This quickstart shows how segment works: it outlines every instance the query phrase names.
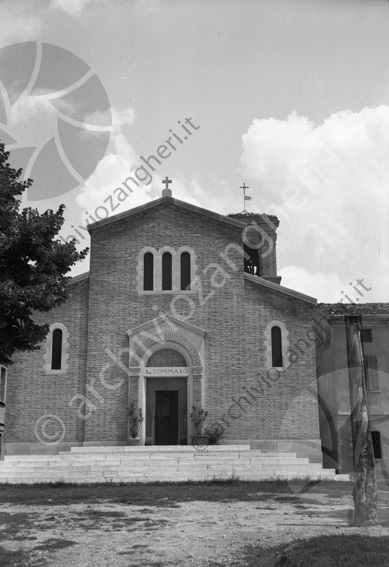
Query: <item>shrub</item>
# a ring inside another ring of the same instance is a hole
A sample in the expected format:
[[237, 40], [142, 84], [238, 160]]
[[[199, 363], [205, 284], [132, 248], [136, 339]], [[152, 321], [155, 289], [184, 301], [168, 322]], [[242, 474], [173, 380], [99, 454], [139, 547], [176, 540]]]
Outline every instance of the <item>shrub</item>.
[[208, 411], [205, 410], [197, 406], [192, 405], [192, 411], [190, 415], [192, 421], [195, 429], [195, 434], [200, 435], [202, 434], [202, 432], [205, 420], [207, 419]]
[[209, 427], [205, 428], [204, 433], [207, 437], [209, 445], [217, 444], [219, 440], [223, 438], [224, 434], [224, 430], [221, 426], [215, 425], [217, 426]]
[[131, 438], [136, 438], [138, 434], [140, 426], [143, 421], [142, 409], [135, 406], [133, 401], [128, 408], [129, 424], [129, 429]]

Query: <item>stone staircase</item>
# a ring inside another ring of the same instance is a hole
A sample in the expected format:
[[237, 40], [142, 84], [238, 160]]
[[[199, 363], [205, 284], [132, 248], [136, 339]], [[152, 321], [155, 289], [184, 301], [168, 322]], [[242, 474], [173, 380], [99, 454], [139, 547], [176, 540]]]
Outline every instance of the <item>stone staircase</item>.
[[181, 481], [196, 480], [226, 479], [233, 475], [242, 480], [260, 480], [280, 478], [299, 478], [349, 480], [349, 475], [336, 475], [334, 470], [323, 469], [321, 463], [310, 463], [308, 458], [302, 458], [293, 453], [264, 453], [259, 450], [252, 450], [249, 445], [222, 445], [208, 447], [201, 450], [188, 446], [166, 446], [138, 447], [126, 446], [104, 447], [74, 447], [68, 452], [61, 452], [57, 455], [18, 455], [6, 456], [4, 461], [0, 463], [0, 483], [25, 483], [56, 482], [60, 481], [76, 483]]

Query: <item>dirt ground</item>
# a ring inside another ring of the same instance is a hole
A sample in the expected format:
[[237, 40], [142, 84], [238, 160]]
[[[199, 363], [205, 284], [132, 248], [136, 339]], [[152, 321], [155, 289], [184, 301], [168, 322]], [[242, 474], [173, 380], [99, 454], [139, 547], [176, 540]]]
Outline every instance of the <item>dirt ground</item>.
[[2, 512], [16, 523], [8, 522], [7, 529], [0, 532], [2, 544], [8, 550], [32, 550], [29, 562], [22, 565], [60, 567], [121, 567], [136, 566], [140, 567], [180, 565], [186, 567], [239, 565], [243, 550], [246, 546], [255, 545], [270, 547], [297, 539], [332, 534], [367, 534], [373, 536], [389, 535], [389, 492], [380, 493], [380, 508], [384, 518], [383, 525], [364, 529], [349, 527], [352, 505], [351, 496], [331, 497], [325, 494], [313, 493], [284, 495], [255, 493], [250, 494], [252, 501], [237, 501], [214, 502], [210, 501], [168, 502], [169, 498], [163, 506], [148, 506], [103, 502], [91, 504], [81, 503], [54, 506], [42, 505], [2, 504]]

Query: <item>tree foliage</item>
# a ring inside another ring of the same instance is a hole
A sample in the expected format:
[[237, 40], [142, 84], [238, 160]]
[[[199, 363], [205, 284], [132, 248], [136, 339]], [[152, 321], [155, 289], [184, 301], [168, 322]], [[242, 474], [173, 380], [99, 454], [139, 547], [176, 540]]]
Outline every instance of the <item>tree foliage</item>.
[[65, 207], [61, 205], [56, 213], [49, 209], [41, 215], [37, 209], [28, 208], [20, 209], [20, 196], [32, 184], [32, 180], [20, 181], [22, 170], [14, 170], [8, 162], [9, 153], [5, 151], [4, 144], [0, 143], [0, 364], [12, 364], [11, 358], [16, 351], [31, 351], [39, 348], [39, 344], [45, 337], [50, 327], [46, 324], [39, 324], [34, 321], [34, 313], [47, 312], [64, 302], [69, 296], [68, 282], [71, 278], [66, 276], [72, 266], [87, 255], [88, 248], [78, 253], [75, 240], [65, 243], [56, 238], [64, 222], [63, 212]]

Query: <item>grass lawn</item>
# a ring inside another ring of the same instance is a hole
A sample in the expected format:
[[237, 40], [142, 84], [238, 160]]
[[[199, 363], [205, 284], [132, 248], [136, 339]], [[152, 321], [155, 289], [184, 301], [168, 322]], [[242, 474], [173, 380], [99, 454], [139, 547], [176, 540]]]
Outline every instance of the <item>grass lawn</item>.
[[300, 481], [277, 481], [245, 482], [232, 479], [200, 482], [167, 483], [167, 482], [144, 484], [140, 483], [124, 484], [70, 484], [61, 482], [57, 483], [25, 484], [16, 485], [10, 484], [0, 484], [0, 503], [15, 503], [37, 505], [63, 505], [81, 502], [92, 503], [104, 500], [117, 503], [158, 506], [170, 506], [175, 503], [198, 500], [207, 501], [253, 501], [253, 492], [257, 500], [268, 500], [269, 494], [292, 495], [297, 498], [305, 493], [330, 493], [332, 497], [349, 496], [352, 492], [353, 482], [315, 481], [308, 482]]
[[[252, 547], [246, 550], [239, 562], [227, 564], [219, 561], [207, 563], [207, 567], [353, 567], [389, 567], [389, 537], [375, 537], [351, 535], [320, 536], [307, 540], [299, 540], [288, 546], [278, 546], [267, 550], [260, 547]], [[0, 546], [0, 566], [5, 567], [42, 567], [50, 564], [42, 559], [37, 562], [31, 562], [30, 553], [25, 551], [8, 551]], [[35, 548], [41, 550], [59, 549], [73, 545], [75, 542], [64, 540], [53, 540]], [[161, 562], [161, 567], [165, 564]]]
[[303, 540], [297, 540], [291, 545], [275, 547], [269, 550], [254, 547], [246, 550], [243, 566], [248, 567], [368, 567], [389, 567], [389, 537], [372, 537], [360, 535], [336, 535], [332, 536], [324, 536]]

